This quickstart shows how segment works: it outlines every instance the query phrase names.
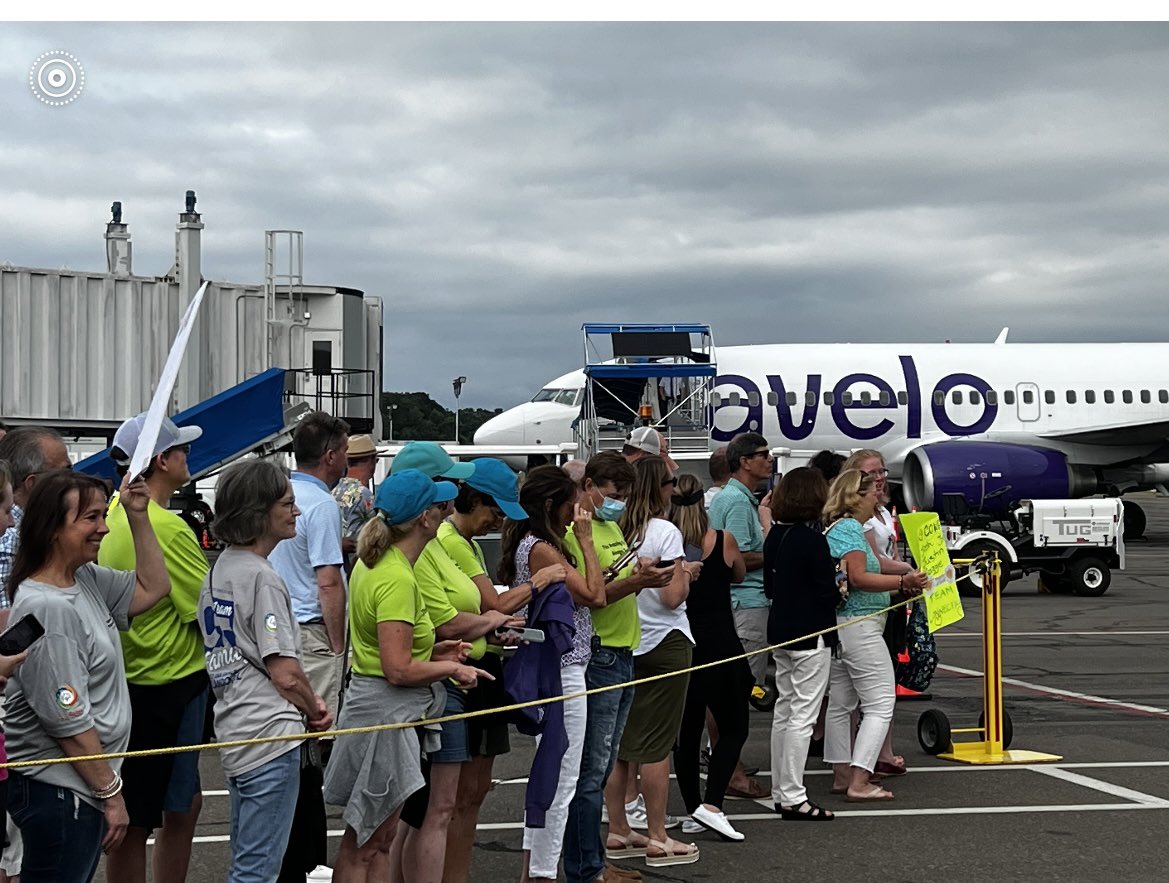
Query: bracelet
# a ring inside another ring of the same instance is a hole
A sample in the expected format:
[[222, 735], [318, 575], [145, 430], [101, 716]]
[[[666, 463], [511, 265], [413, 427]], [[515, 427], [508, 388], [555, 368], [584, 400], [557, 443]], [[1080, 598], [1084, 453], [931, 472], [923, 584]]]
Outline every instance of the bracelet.
[[107, 800], [112, 798], [121, 792], [123, 785], [123, 780], [116, 771], [112, 780], [106, 787], [98, 789], [94, 789], [93, 793], [94, 797], [100, 800]]

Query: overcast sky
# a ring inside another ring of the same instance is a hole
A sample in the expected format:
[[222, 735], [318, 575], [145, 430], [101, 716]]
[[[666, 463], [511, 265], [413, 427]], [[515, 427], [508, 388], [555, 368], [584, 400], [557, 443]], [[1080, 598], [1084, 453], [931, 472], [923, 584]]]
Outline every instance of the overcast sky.
[[[276, 227], [305, 231], [306, 282], [358, 287], [385, 300], [387, 390], [424, 390], [452, 406], [450, 377], [468, 375], [462, 405], [505, 407], [528, 398], [545, 380], [580, 366], [582, 321], [695, 321], [712, 323], [716, 342], [991, 340], [1007, 324], [1015, 341], [1165, 340], [1169, 275], [1169, 25], [511, 25], [42, 25], [0, 25], [0, 262], [104, 271], [103, 232], [110, 202], [120, 198], [133, 238], [135, 272], [161, 275], [173, 262], [173, 228], [187, 188], [196, 189], [205, 224], [203, 270], [212, 279], [259, 282], [263, 275], [263, 230]], [[85, 66], [85, 92], [67, 107], [47, 107], [30, 94], [27, 73], [38, 54], [67, 49]]]

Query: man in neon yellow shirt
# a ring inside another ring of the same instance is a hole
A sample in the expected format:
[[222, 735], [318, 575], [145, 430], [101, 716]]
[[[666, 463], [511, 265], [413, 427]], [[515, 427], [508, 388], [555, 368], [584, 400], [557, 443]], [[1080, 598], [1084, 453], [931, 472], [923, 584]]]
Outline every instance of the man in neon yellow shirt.
[[[208, 564], [191, 527], [165, 506], [175, 491], [191, 480], [187, 460], [191, 443], [203, 434], [198, 426], [179, 427], [165, 418], [144, 477], [151, 496], [147, 514], [161, 546], [172, 587], [171, 593], [148, 612], [134, 618], [130, 631], [120, 633], [133, 715], [129, 750], [201, 743], [208, 696], [203, 641], [196, 622], [196, 608]], [[154, 880], [184, 880], [189, 866], [192, 841], [202, 802], [196, 753], [126, 760], [122, 773], [130, 827], [120, 845], [109, 854], [107, 876], [112, 880], [146, 883], [146, 840], [154, 829], [161, 827], [153, 852]], [[123, 571], [135, 569], [134, 545], [125, 511], [115, 500], [107, 517], [109, 533], [102, 539], [98, 563]], [[111, 456], [125, 474], [139, 441], [146, 414], [140, 414], [122, 424], [115, 435]]]

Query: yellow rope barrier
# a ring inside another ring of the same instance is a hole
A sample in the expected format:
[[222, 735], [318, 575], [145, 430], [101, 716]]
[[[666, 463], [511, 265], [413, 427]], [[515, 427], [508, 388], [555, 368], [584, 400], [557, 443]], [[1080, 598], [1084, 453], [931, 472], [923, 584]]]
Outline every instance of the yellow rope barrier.
[[[146, 757], [283, 742], [298, 742], [310, 739], [329, 738], [435, 725], [481, 716], [500, 714], [625, 688], [710, 668], [789, 646], [829, 634], [850, 625], [880, 616], [919, 600], [920, 596], [915, 596], [882, 609], [807, 635], [723, 659], [621, 683], [500, 707], [470, 711], [459, 714], [415, 721], [247, 739], [92, 755], [17, 761], [0, 764], [0, 769], [15, 769], [91, 761]], [[964, 574], [957, 581], [968, 578], [970, 574]]]

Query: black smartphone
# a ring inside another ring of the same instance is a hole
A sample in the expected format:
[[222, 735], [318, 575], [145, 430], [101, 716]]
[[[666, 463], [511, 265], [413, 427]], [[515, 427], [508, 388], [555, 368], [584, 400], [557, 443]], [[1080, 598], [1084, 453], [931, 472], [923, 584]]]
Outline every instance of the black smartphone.
[[15, 625], [0, 635], [0, 655], [7, 656], [17, 655], [27, 649], [46, 632], [34, 615], [30, 613], [25, 616]]
[[669, 567], [675, 564], [678, 559], [659, 559], [655, 566], [658, 568], [664, 568]]

